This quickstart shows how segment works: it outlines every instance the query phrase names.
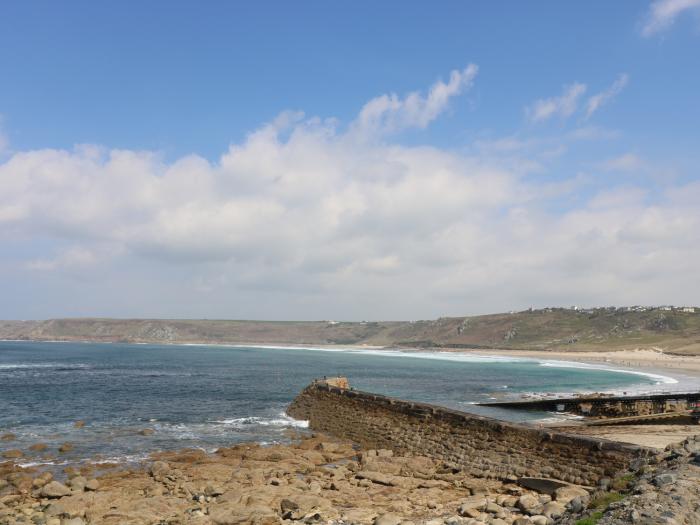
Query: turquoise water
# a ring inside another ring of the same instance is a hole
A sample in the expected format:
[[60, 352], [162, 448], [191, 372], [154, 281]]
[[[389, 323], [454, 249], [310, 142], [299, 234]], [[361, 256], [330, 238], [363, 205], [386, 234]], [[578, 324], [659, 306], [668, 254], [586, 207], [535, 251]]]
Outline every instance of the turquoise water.
[[[0, 442], [0, 449], [27, 448], [31, 443], [44, 442], [53, 447], [67, 440], [74, 444], [74, 450], [62, 458], [68, 460], [99, 457], [139, 459], [152, 451], [197, 446], [208, 450], [244, 441], [276, 442], [284, 439], [286, 430], [304, 425], [284, 416], [284, 409], [294, 396], [314, 378], [339, 374], [349, 377], [353, 388], [436, 404], [513, 420], [546, 416], [476, 407], [472, 403], [525, 392], [560, 392], [618, 390], [650, 387], [661, 379], [642, 375], [582, 368], [564, 368], [533, 360], [483, 358], [450, 354], [314, 350], [271, 348], [69, 343], [0, 342], [0, 433], [11, 432], [19, 436], [16, 442]], [[156, 430], [152, 436], [141, 436], [138, 432], [146, 427]], [[83, 419], [87, 426], [77, 430], [72, 423]], [[27, 458], [30, 463], [41, 458]]]

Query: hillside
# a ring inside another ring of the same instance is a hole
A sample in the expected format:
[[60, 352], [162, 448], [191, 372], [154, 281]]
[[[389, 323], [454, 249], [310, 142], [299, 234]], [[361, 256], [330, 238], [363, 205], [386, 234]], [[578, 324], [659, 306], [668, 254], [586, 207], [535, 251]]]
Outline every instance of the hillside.
[[659, 347], [671, 353], [700, 355], [700, 313], [685, 312], [680, 309], [603, 308], [584, 310], [555, 308], [521, 312], [409, 322], [293, 322], [213, 320], [65, 319], [39, 321], [0, 321], [0, 339], [57, 340], [84, 340], [110, 342], [188, 343], [213, 343], [389, 345], [419, 347], [464, 348], [496, 348], [526, 350], [563, 350], [567, 351], [610, 350]]

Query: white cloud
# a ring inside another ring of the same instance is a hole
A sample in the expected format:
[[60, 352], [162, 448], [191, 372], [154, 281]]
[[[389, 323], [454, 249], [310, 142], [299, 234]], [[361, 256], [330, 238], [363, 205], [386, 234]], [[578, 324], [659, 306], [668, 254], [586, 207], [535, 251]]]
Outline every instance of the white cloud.
[[616, 96], [625, 88], [630, 77], [626, 74], [621, 74], [608, 89], [589, 98], [587, 102], [586, 113], [585, 118], [587, 119], [591, 117], [597, 110]]
[[[95, 315], [252, 318], [421, 318], [552, 304], [685, 303], [700, 295], [695, 263], [700, 256], [700, 210], [697, 206], [697, 185], [679, 186], [651, 198], [641, 188], [603, 189], [591, 198], [578, 200], [577, 188], [590, 182], [583, 176], [542, 180], [527, 175], [545, 152], [553, 151], [558, 144], [518, 138], [477, 146], [472, 154], [372, 140], [374, 128], [357, 141], [358, 127], [342, 132], [334, 121], [287, 113], [232, 146], [214, 163], [193, 154], [167, 163], [156, 153], [81, 146], [71, 150], [35, 150], [14, 153], [0, 165], [0, 239], [10, 255], [14, 244], [32, 247], [25, 261], [12, 266], [20, 255], [1, 256], [0, 287], [13, 281], [35, 291], [22, 311], [19, 296], [3, 316]], [[429, 94], [410, 119], [393, 112], [380, 122], [428, 122], [445, 96]], [[91, 279], [89, 288], [75, 283], [75, 275]]]
[[649, 37], [670, 27], [681, 13], [700, 8], [700, 0], [656, 0], [651, 4], [646, 21], [642, 29], [642, 33], [645, 37]]
[[646, 168], [647, 166], [645, 161], [635, 154], [631, 153], [628, 153], [609, 159], [602, 163], [603, 168], [609, 171], [619, 171], [623, 172], [634, 171], [639, 171]]
[[470, 64], [463, 71], [453, 70], [447, 83], [440, 80], [434, 83], [425, 97], [417, 92], [412, 92], [402, 99], [395, 93], [381, 95], [367, 102], [362, 109], [353, 125], [363, 134], [370, 132], [377, 133], [391, 133], [410, 128], [424, 128], [446, 110], [450, 99], [471, 87], [478, 72], [478, 66]]
[[540, 99], [534, 102], [530, 107], [526, 108], [526, 113], [530, 121], [535, 122], [539, 122], [547, 120], [552, 117], [557, 116], [563, 118], [569, 117], [577, 110], [580, 97], [585, 93], [587, 88], [585, 84], [575, 83], [565, 87], [561, 96], [544, 99]]

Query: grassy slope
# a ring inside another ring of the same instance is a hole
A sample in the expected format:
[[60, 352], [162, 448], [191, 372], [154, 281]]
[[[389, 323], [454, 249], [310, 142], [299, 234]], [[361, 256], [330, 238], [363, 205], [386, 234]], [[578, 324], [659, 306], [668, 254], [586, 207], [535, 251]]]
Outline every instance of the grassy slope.
[[675, 353], [700, 355], [700, 314], [654, 310], [645, 312], [630, 312], [599, 309], [591, 313], [578, 312], [566, 309], [556, 309], [508, 314], [497, 314], [471, 317], [443, 318], [431, 321], [356, 323], [236, 321], [212, 320], [130, 320], [108, 319], [65, 319], [42, 321], [0, 322], [0, 339], [81, 340], [144, 342], [265, 343], [393, 345], [461, 348], [496, 348], [579, 351], [661, 347]]

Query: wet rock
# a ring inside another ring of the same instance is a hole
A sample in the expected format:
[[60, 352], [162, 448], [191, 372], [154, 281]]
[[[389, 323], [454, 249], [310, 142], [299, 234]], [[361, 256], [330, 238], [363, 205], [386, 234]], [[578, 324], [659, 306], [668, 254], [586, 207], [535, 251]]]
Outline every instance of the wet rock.
[[74, 447], [71, 443], [67, 442], [66, 442], [61, 445], [60, 445], [58, 449], [59, 453], [66, 453], [72, 451]]
[[16, 435], [13, 433], [5, 433], [0, 436], [0, 441], [4, 441], [7, 442], [16, 440]]
[[83, 428], [85, 425], [85, 421], [83, 420], [79, 420], [75, 421], [73, 426], [78, 429]]
[[150, 436], [154, 434], [155, 432], [155, 430], [151, 428], [145, 428], [137, 432], [140, 434], [138, 435], [146, 436]]
[[48, 449], [48, 445], [44, 443], [34, 443], [36, 444], [32, 444], [29, 448], [30, 451], [35, 452], [42, 452]]
[[23, 452], [21, 450], [17, 449], [10, 449], [10, 450], [3, 451], [2, 456], [7, 459], [15, 459], [20, 458], [23, 456]]

